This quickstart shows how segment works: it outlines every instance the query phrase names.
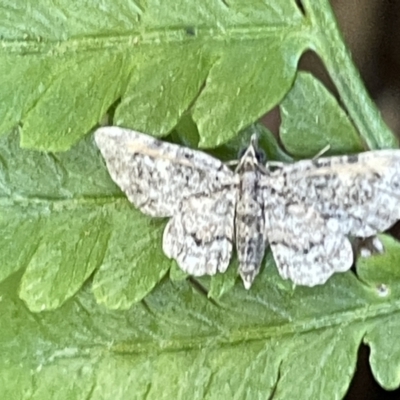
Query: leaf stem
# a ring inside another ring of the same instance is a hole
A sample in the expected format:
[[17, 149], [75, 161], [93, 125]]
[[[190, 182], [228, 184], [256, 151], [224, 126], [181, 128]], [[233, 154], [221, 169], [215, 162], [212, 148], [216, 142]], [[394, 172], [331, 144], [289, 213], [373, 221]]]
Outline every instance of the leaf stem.
[[359, 73], [353, 62], [349, 51], [339, 30], [337, 22], [328, 0], [303, 0], [304, 9], [312, 27], [310, 41], [314, 46], [313, 50], [318, 53], [338, 91], [345, 107], [356, 128], [370, 149], [389, 148], [398, 147], [398, 142], [383, 120], [379, 111], [367, 92]]

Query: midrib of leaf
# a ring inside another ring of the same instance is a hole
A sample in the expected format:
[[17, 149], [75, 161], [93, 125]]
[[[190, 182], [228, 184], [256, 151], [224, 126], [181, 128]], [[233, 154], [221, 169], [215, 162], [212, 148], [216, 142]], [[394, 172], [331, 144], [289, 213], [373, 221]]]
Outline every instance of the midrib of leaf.
[[378, 304], [368, 304], [355, 310], [337, 312], [319, 317], [302, 318], [293, 322], [284, 323], [278, 326], [271, 326], [253, 327], [247, 326], [236, 329], [229, 328], [223, 329], [219, 329], [219, 335], [212, 335], [193, 337], [189, 339], [181, 337], [173, 340], [169, 339], [161, 339], [145, 341], [125, 342], [116, 344], [110, 347], [111, 352], [122, 353], [137, 354], [161, 351], [164, 353], [186, 350], [198, 349], [208, 345], [227, 346], [233, 346], [245, 342], [259, 341], [264, 342], [265, 340], [282, 337], [295, 334], [297, 335], [321, 329], [347, 326], [360, 322], [364, 322], [391, 314], [395, 318], [400, 312], [400, 299], [392, 301]]
[[1, 42], [1, 48], [8, 53], [39, 54], [63, 54], [70, 51], [75, 52], [84, 52], [88, 51], [132, 47], [148, 46], [152, 47], [162, 45], [177, 43], [190, 43], [196, 40], [199, 44], [204, 43], [235, 41], [241, 42], [259, 40], [264, 41], [272, 36], [276, 37], [279, 32], [286, 37], [292, 36], [298, 40], [302, 36], [308, 39], [310, 32], [308, 32], [309, 25], [304, 24], [297, 24], [299, 25], [253, 26], [255, 25], [233, 26], [223, 30], [216, 27], [204, 28], [196, 28], [196, 36], [191, 36], [187, 35], [186, 28], [178, 28], [158, 29], [142, 33], [138, 33], [101, 37], [85, 37], [77, 39], [69, 39], [63, 42], [47, 40], [5, 41]]

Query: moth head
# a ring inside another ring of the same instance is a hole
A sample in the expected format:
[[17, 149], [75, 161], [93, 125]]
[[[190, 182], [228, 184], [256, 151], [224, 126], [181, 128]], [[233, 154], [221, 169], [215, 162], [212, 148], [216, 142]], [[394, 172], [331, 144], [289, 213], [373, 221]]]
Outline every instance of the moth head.
[[257, 134], [253, 134], [251, 137], [249, 146], [239, 155], [240, 161], [237, 170], [251, 170], [255, 169], [257, 165], [261, 164], [265, 164], [266, 160], [266, 156], [262, 149], [259, 148], [258, 143], [258, 138]]

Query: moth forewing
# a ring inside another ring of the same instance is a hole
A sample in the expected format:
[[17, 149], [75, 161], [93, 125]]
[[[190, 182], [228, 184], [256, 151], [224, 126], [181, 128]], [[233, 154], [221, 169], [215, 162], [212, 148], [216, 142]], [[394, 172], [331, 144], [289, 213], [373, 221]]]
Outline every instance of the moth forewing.
[[198, 194], [208, 194], [234, 182], [234, 173], [220, 161], [202, 152], [193, 150], [159, 140], [147, 135], [126, 129], [115, 127], [102, 127], [96, 131], [95, 136], [96, 143], [105, 159], [111, 177], [126, 194], [129, 200], [141, 211], [154, 217], [166, 217], [176, 215], [179, 211], [183, 199]]

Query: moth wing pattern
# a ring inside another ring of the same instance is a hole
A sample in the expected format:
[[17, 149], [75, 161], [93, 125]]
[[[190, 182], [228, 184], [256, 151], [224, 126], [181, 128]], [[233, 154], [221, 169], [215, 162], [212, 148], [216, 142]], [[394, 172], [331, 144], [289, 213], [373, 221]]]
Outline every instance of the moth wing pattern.
[[329, 224], [337, 225], [338, 232], [357, 237], [370, 237], [391, 227], [400, 217], [400, 150], [381, 150], [367, 152], [355, 155], [300, 161], [292, 165], [287, 165], [277, 173], [285, 178], [285, 189], [281, 194], [292, 203], [304, 203], [314, 207]]
[[106, 162], [111, 177], [125, 193], [130, 201], [140, 210], [144, 213], [154, 217], [166, 217], [175, 215], [179, 210], [181, 201], [193, 195], [201, 194], [206, 195], [220, 190], [224, 187], [233, 183], [236, 178], [234, 173], [220, 161], [202, 152], [155, 139], [151, 136], [127, 129], [114, 126], [99, 128], [95, 133], [95, 141]]
[[[324, 283], [335, 272], [345, 272], [353, 264], [353, 251], [348, 236], [368, 238], [391, 227], [400, 217], [400, 150], [369, 151], [361, 154], [299, 161], [293, 164], [262, 166], [257, 156], [256, 138], [252, 138], [250, 145], [238, 164], [242, 167], [234, 172], [220, 161], [202, 152], [158, 140], [150, 136], [119, 127], [102, 127], [95, 132], [95, 140], [106, 162], [110, 175], [136, 207], [144, 213], [154, 217], [171, 217], [165, 228], [163, 239], [163, 250], [168, 257], [176, 259], [181, 269], [194, 276], [224, 272], [229, 265], [236, 229], [236, 246], [243, 254], [241, 266], [251, 265], [251, 276], [243, 266], [242, 276], [246, 288], [250, 287], [259, 267], [265, 249], [269, 244], [282, 278], [289, 278], [296, 284], [310, 286]], [[247, 231], [242, 229], [241, 220], [252, 222]], [[252, 211], [252, 199], [258, 206], [259, 212]], [[240, 213], [241, 219], [236, 217], [241, 205], [244, 211]], [[258, 245], [254, 234], [259, 237], [263, 245]]]
[[323, 217], [314, 209], [304, 204], [292, 204], [288, 206], [283, 202], [274, 201], [274, 208], [267, 209], [267, 233], [271, 250], [273, 254], [280, 275], [285, 279], [291, 279], [296, 285], [313, 286], [325, 283], [333, 273], [347, 271], [353, 263], [353, 251], [350, 241], [342, 234], [330, 229]]
[[181, 204], [181, 211], [171, 218], [165, 229], [163, 239], [163, 251], [170, 258], [174, 258], [182, 270], [194, 276], [213, 275], [218, 272], [225, 272], [229, 265], [232, 252], [232, 245], [234, 234], [234, 216], [237, 193], [237, 189], [234, 185], [207, 195], [202, 194], [191, 196], [183, 200]]
[[[266, 217], [268, 222], [267, 235], [279, 270], [282, 276], [291, 278], [296, 283], [308, 286], [324, 283], [333, 272], [347, 271], [352, 266], [353, 254], [347, 236], [370, 237], [391, 227], [400, 217], [400, 153], [397, 149], [365, 152], [355, 155], [300, 161], [291, 165], [286, 165], [271, 172], [270, 176], [264, 177]], [[324, 264], [312, 256], [317, 251]]]

